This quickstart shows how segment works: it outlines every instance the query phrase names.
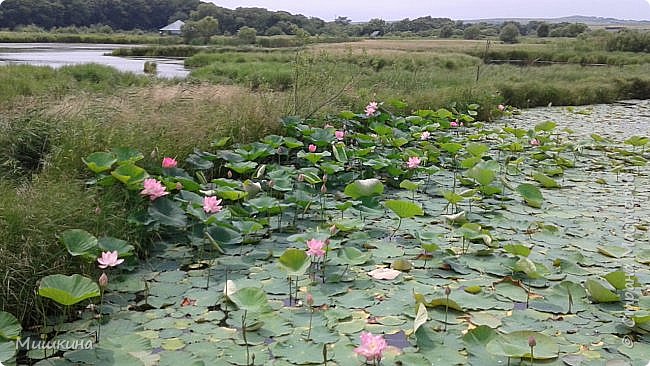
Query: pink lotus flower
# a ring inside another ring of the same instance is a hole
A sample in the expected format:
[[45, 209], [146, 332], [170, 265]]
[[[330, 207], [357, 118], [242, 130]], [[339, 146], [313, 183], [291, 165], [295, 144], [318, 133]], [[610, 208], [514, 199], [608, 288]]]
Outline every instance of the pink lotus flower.
[[534, 146], [538, 146], [540, 145], [540, 141], [538, 139], [534, 138], [530, 140], [530, 145]]
[[377, 102], [370, 102], [365, 108], [365, 112], [367, 117], [371, 116], [377, 112], [378, 106]]
[[420, 165], [421, 161], [419, 157], [416, 156], [408, 158], [407, 167], [410, 169], [414, 169], [418, 167]]
[[206, 213], [216, 213], [221, 211], [223, 207], [219, 205], [222, 201], [221, 199], [217, 199], [217, 197], [213, 196], [208, 196], [203, 198], [203, 208]]
[[420, 136], [420, 140], [424, 141], [429, 139], [430, 135], [431, 135], [429, 131], [424, 131]]
[[341, 131], [337, 130], [336, 132], [335, 130], [335, 135], [336, 139], [341, 140], [343, 140], [345, 136], [345, 132], [343, 131]]
[[162, 161], [162, 167], [165, 168], [173, 168], [177, 166], [178, 162], [173, 158], [169, 157], [165, 157]]
[[165, 189], [161, 183], [155, 179], [151, 178], [144, 180], [144, 189], [139, 193], [142, 195], [148, 195], [151, 201], [153, 201], [158, 198], [170, 194]]
[[317, 148], [317, 146], [313, 144], [310, 144], [308, 147], [309, 152], [313, 153], [316, 152]]
[[503, 112], [506, 108], [503, 104], [500, 104], [497, 106], [498, 110]]
[[452, 121], [450, 124], [451, 127], [458, 127], [459, 125], [458, 121]]
[[307, 253], [308, 255], [316, 257], [323, 257], [325, 254], [324, 248], [325, 244], [325, 242], [315, 239], [311, 239], [307, 241], [307, 244], [308, 248]]
[[99, 264], [99, 268], [104, 269], [110, 267], [114, 267], [124, 262], [124, 259], [118, 259], [118, 253], [117, 251], [114, 251], [110, 252], [102, 252], [102, 255], [97, 260]]
[[373, 336], [371, 332], [362, 332], [360, 337], [361, 341], [361, 345], [353, 350], [354, 352], [366, 358], [366, 361], [381, 361], [383, 351], [388, 347], [387, 343], [382, 335]]

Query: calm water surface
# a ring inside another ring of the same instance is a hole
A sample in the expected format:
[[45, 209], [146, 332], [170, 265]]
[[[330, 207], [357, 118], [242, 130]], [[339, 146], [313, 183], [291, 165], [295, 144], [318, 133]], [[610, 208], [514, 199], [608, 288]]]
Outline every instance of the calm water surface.
[[121, 71], [142, 74], [145, 61], [153, 61], [157, 63], [157, 76], [165, 78], [184, 78], [189, 74], [189, 70], [183, 67], [183, 59], [143, 57], [118, 57], [105, 55], [115, 49], [123, 47], [130, 47], [134, 45], [94, 44], [72, 44], [50, 43], [0, 43], [0, 65], [15, 64], [27, 64], [41, 66], [57, 67], [68, 65], [96, 63], [113, 67]]

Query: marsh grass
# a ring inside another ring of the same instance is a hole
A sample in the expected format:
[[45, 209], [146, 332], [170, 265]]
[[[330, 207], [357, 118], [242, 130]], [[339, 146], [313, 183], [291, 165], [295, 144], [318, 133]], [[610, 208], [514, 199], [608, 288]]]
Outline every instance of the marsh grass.
[[[146, 255], [150, 242], [150, 233], [129, 223], [128, 216], [142, 209], [143, 201], [137, 192], [108, 188], [99, 191], [87, 187], [86, 181], [92, 178], [80, 159], [94, 151], [104, 151], [120, 146], [136, 148], [146, 156], [142, 164], [153, 171], [158, 169], [163, 156], [185, 157], [195, 148], [209, 149], [211, 140], [228, 135], [239, 141], [253, 140], [278, 130], [278, 122], [285, 112], [285, 104], [277, 93], [251, 93], [248, 89], [236, 86], [219, 86], [208, 84], [171, 84], [163, 81], [133, 86], [128, 85], [106, 91], [97, 91], [97, 84], [82, 87], [83, 81], [70, 80], [70, 74], [87, 75], [82, 69], [55, 72], [56, 78], [64, 79], [60, 95], [50, 95], [44, 85], [33, 85], [28, 95], [14, 95], [3, 103], [0, 125], [6, 133], [0, 135], [0, 254], [0, 276], [3, 282], [0, 291], [0, 308], [16, 315], [26, 324], [42, 321], [40, 311], [34, 311], [36, 302], [34, 290], [39, 279], [48, 274], [83, 272], [95, 277], [94, 266], [84, 266], [69, 257], [56, 237], [66, 229], [81, 228], [99, 236], [108, 235], [120, 237], [135, 246], [140, 255]], [[111, 85], [111, 75], [99, 73], [99, 84]], [[49, 69], [44, 75], [52, 76]]]
[[117, 32], [113, 33], [68, 33], [46, 32], [18, 32], [0, 31], [0, 43], [95, 43], [118, 44], [177, 44], [182, 43], [182, 38], [177, 36], [168, 36], [162, 37], [155, 33], [144, 34], [122, 33]]
[[[301, 51], [232, 53], [200, 53], [187, 59], [186, 64], [194, 68], [191, 74], [194, 79], [242, 85], [254, 89], [284, 90], [296, 94], [309, 85], [299, 82], [317, 73], [321, 75], [319, 85], [323, 92], [314, 96], [313, 104], [324, 102], [344, 87], [345, 91], [327, 104], [350, 109], [362, 109], [368, 100], [385, 100], [400, 99], [408, 104], [411, 109], [423, 109], [456, 106], [460, 111], [468, 104], [481, 103], [480, 118], [490, 120], [497, 104], [504, 103], [523, 108], [549, 105], [579, 105], [610, 102], [618, 99], [650, 97], [645, 86], [649, 81], [650, 59], [645, 56], [619, 52], [594, 52], [589, 46], [582, 52], [575, 42], [564, 41], [548, 44], [496, 45], [490, 46], [490, 52], [502, 52], [513, 57], [535, 57], [542, 54], [553, 56], [553, 60], [567, 60], [572, 63], [533, 67], [502, 64], [483, 64], [486, 43], [477, 41], [417, 41], [374, 40], [344, 44], [316, 45]], [[579, 63], [604, 63], [614, 64], [609, 66], [585, 67]], [[335, 77], [327, 78], [322, 75], [329, 74]], [[555, 50], [564, 54], [554, 55]]]

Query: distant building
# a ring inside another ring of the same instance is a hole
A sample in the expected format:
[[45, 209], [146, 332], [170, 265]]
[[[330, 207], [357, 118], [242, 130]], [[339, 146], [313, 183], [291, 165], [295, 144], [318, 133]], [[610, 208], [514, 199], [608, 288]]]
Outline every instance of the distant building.
[[165, 34], [170, 35], [180, 35], [181, 33], [181, 27], [185, 24], [182, 20], [178, 20], [164, 27], [159, 29], [161, 35]]
[[625, 26], [605, 26], [604, 30], [611, 32], [617, 32], [623, 30], [627, 29], [626, 28]]

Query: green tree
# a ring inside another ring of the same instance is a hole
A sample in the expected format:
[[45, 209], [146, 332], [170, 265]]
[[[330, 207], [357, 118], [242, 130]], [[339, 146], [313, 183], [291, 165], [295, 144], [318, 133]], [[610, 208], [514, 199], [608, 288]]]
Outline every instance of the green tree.
[[499, 35], [499, 39], [504, 42], [507, 43], [516, 43], [518, 42], [518, 38], [520, 34], [518, 27], [514, 24], [510, 23], [510, 24], [505, 25], [502, 29]]
[[481, 32], [481, 30], [480, 26], [476, 25], [472, 25], [464, 30], [463, 35], [464, 39], [472, 40], [479, 39]]
[[548, 37], [550, 32], [550, 28], [548, 24], [546, 23], [541, 23], [537, 28], [536, 32], [538, 37]]
[[240, 28], [237, 34], [238, 39], [243, 43], [248, 44], [254, 44], [256, 41], [257, 32], [255, 28], [245, 26], [241, 28]]
[[441, 27], [440, 32], [440, 37], [443, 38], [449, 38], [453, 36], [454, 30], [453, 26], [449, 25], [444, 25], [446, 26]]
[[198, 39], [202, 39], [202, 42], [208, 44], [210, 37], [217, 34], [219, 28], [219, 24], [217, 20], [210, 16], [208, 16], [198, 21], [189, 21], [184, 24], [181, 28], [181, 34], [184, 39], [186, 43], [191, 43]]
[[386, 22], [383, 20], [378, 18], [374, 18], [369, 21], [369, 22], [364, 24], [362, 27], [362, 34], [367, 35], [369, 35], [377, 31], [382, 35], [386, 33]]
[[211, 16], [207, 16], [197, 22], [197, 26], [200, 36], [204, 38], [204, 43], [208, 43], [211, 36], [216, 35], [219, 29], [219, 25], [218, 20]]

